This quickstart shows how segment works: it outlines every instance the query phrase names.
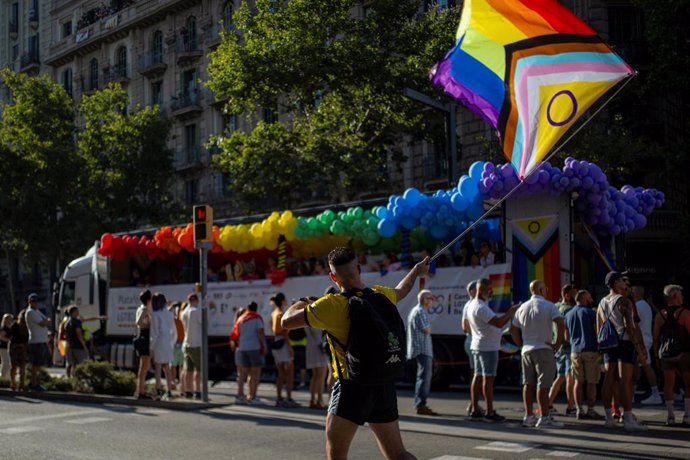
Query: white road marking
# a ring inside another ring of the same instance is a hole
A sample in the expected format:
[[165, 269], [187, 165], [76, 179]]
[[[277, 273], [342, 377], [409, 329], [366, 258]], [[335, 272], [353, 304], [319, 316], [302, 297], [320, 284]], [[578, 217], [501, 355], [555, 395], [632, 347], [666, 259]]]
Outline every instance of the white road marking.
[[0, 429], [0, 433], [5, 434], [16, 434], [40, 431], [43, 429], [39, 427], [25, 426], [20, 426], [18, 427], [13, 427], [2, 429]]
[[38, 421], [80, 416], [90, 414], [102, 414], [107, 411], [100, 409], [94, 410], [87, 410], [68, 412], [56, 414], [44, 415], [20, 418], [21, 419], [15, 419], [9, 418], [0, 422], [0, 426], [14, 425], [18, 425], [30, 423]]
[[553, 451], [546, 454], [546, 456], [559, 457], [563, 457], [570, 458], [578, 456], [579, 454], [578, 452], [570, 451], [560, 451], [556, 450], [558, 451]]
[[442, 455], [444, 456], [434, 458], [429, 460], [491, 460], [493, 459], [489, 459], [474, 457], [458, 456], [446, 455]]
[[85, 417], [87, 418], [83, 418], [74, 420], [69, 420], [65, 422], [67, 423], [81, 425], [96, 423], [101, 422], [108, 421], [112, 420], [110, 418], [96, 417]]
[[540, 446], [540, 444], [524, 443], [516, 443], [495, 441], [483, 446], [476, 446], [475, 449], [481, 450], [485, 450], [505, 452], [523, 453], [527, 451], [535, 448]]
[[148, 415], [163, 415], [168, 414], [171, 412], [170, 410], [153, 408], [141, 408], [141, 407], [136, 410], [135, 414]]

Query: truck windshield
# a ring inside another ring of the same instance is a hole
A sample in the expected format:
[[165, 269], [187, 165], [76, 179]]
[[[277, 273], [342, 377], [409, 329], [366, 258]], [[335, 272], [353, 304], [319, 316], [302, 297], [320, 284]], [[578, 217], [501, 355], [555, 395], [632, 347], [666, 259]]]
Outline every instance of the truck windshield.
[[63, 281], [61, 286], [60, 307], [65, 307], [69, 305], [74, 304], [76, 299], [75, 296], [75, 281]]

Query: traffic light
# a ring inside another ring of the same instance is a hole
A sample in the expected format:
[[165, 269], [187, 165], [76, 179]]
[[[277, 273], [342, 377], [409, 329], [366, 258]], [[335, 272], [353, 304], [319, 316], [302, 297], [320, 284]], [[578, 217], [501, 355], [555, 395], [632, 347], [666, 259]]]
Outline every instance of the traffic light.
[[207, 205], [195, 205], [193, 208], [194, 242], [213, 242], [213, 210], [211, 206]]

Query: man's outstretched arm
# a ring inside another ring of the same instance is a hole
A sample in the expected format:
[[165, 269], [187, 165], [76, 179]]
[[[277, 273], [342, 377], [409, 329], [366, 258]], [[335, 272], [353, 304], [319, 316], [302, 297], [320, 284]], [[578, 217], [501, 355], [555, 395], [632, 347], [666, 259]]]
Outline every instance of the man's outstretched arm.
[[305, 315], [305, 308], [310, 304], [302, 300], [299, 300], [288, 308], [288, 309], [283, 315], [281, 321], [281, 326], [285, 329], [296, 329], [308, 326]]
[[397, 301], [400, 301], [408, 295], [414, 286], [417, 277], [427, 275], [429, 264], [429, 258], [427, 255], [423, 260], [416, 264], [400, 282], [394, 290], [396, 294]]

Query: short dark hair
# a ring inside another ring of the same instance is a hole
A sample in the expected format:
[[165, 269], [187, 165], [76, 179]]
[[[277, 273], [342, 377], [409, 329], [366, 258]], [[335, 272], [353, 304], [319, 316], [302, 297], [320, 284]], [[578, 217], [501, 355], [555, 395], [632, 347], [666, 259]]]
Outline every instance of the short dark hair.
[[139, 297], [140, 300], [143, 305], [144, 303], [144, 305], [148, 303], [148, 301], [152, 299], [152, 295], [150, 291], [151, 290], [146, 289], [146, 290], [140, 292]]
[[575, 298], [576, 302], [580, 303], [579, 302], [589, 293], [587, 290], [579, 290], [576, 295]]
[[562, 295], [568, 294], [574, 287], [572, 284], [567, 284], [563, 286], [561, 291]]
[[167, 301], [165, 297], [162, 293], [155, 293], [152, 297], [152, 307], [153, 311], [159, 311], [167, 307]]
[[325, 290], [324, 295], [325, 296], [331, 294], [337, 294], [338, 292], [338, 291], [334, 286], [330, 286]]
[[356, 253], [352, 248], [346, 247], [335, 247], [329, 254], [328, 257], [328, 262], [330, 266], [334, 267], [338, 267], [346, 264], [351, 262], [356, 259]]
[[276, 295], [270, 298], [270, 301], [274, 302], [276, 305], [281, 306], [284, 300], [285, 302], [286, 298], [285, 293], [279, 292]]
[[256, 302], [252, 302], [248, 304], [247, 308], [249, 311], [256, 312], [258, 309], [258, 305]]

